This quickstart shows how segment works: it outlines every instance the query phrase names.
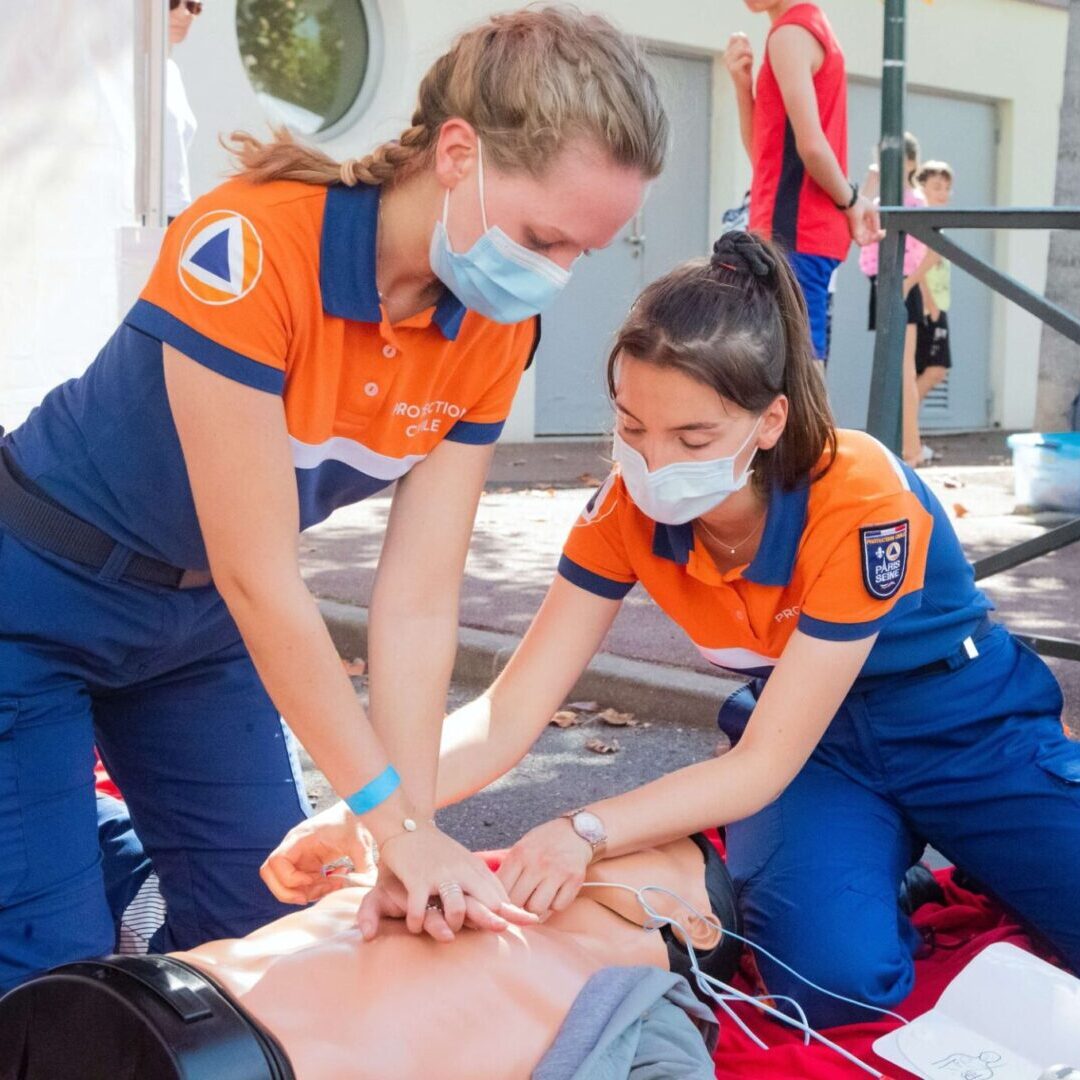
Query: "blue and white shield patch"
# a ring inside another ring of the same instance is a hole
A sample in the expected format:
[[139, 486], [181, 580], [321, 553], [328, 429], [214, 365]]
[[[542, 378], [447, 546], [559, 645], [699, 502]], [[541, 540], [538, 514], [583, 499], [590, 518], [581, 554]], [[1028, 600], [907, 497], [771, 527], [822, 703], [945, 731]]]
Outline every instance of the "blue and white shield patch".
[[896, 593], [902, 584], [906, 575], [909, 545], [909, 524], [908, 519], [886, 525], [860, 528], [863, 582], [870, 596], [882, 600], [888, 599]]

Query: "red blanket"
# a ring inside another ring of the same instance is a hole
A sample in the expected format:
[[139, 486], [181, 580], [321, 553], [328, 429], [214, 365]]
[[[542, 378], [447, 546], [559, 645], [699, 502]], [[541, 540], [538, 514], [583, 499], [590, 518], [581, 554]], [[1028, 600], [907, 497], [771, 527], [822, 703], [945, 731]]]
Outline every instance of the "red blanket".
[[[945, 892], [945, 904], [927, 903], [916, 912], [914, 920], [927, 943], [926, 955], [916, 961], [916, 984], [911, 996], [894, 1011], [911, 1019], [931, 1009], [950, 981], [985, 947], [1004, 940], [1049, 959], [1053, 959], [989, 898], [967, 891], [955, 883], [949, 870], [937, 874]], [[717, 1080], [848, 1080], [869, 1075], [821, 1044], [803, 1045], [801, 1033], [769, 1020], [751, 1006], [735, 1006], [740, 1016], [772, 1049], [762, 1052], [721, 1012], [721, 1035], [715, 1056]], [[872, 1043], [899, 1024], [884, 1017], [879, 1021], [833, 1028], [821, 1033], [865, 1062], [895, 1080], [911, 1080], [913, 1074], [876, 1056], [870, 1048]], [[735, 986], [751, 993], [751, 981], [741, 976]]]
[[118, 799], [123, 798], [119, 790], [108, 774], [95, 748], [95, 765], [94, 774], [96, 790], [100, 793], [106, 794]]

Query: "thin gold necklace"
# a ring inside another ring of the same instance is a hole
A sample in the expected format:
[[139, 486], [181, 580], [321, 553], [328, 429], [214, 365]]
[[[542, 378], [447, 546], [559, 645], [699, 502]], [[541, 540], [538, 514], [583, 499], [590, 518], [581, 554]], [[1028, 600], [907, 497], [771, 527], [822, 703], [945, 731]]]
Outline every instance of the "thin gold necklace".
[[734, 545], [729, 544], [717, 536], [705, 523], [703, 519], [698, 518], [697, 523], [711, 539], [719, 545], [729, 557], [733, 557], [739, 548], [749, 541], [763, 525], [766, 517], [764, 512], [752, 529], [744, 538]]

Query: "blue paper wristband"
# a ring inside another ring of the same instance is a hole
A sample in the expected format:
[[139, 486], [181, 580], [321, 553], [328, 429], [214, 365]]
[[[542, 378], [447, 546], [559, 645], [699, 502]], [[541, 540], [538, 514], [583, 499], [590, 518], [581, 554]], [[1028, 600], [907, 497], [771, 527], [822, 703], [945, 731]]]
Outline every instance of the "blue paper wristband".
[[397, 790], [401, 783], [399, 775], [393, 766], [388, 765], [384, 771], [352, 795], [344, 800], [354, 814], [361, 815], [372, 810], [381, 804]]

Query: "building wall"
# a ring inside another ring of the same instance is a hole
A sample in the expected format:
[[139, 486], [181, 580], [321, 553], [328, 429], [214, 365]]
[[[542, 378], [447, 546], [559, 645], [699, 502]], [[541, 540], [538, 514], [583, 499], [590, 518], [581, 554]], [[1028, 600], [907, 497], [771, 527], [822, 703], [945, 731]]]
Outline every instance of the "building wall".
[[[1058, 124], [1063, 83], [1067, 13], [1059, 7], [1008, 0], [940, 0], [934, 5], [908, 0], [908, 80], [910, 85], [998, 102], [1002, 121], [998, 169], [1000, 206], [1039, 206], [1053, 203]], [[1027, 428], [1033, 423], [1041, 323], [998, 296], [994, 304], [994, 346], [991, 358], [991, 419], [1005, 428]], [[844, 46], [851, 76], [881, 79], [882, 5], [862, 0], [820, 0]], [[717, 79], [714, 193], [727, 192], [728, 201], [748, 183], [749, 171], [744, 155], [738, 153], [738, 134], [729, 79]], [[1036, 289], [1044, 289], [1049, 234], [1035, 232], [1001, 232], [996, 242], [996, 265]], [[758, 53], [767, 27], [761, 19], [747, 18], [739, 9], [733, 22], [748, 28]], [[869, 147], [850, 147], [852, 176], [862, 176]], [[743, 4], [725, 4], [725, 15]]]
[[[1059, 6], [1012, 0], [939, 0], [935, 5], [909, 0], [909, 79], [912, 85], [999, 102], [1002, 121], [999, 170], [1000, 205], [1047, 205], [1052, 203], [1058, 117], [1064, 69], [1066, 14]], [[759, 54], [768, 20], [748, 14], [741, 0], [670, 0], [662, 5], [642, 0], [593, 0], [582, 5], [604, 13], [652, 45], [663, 50], [713, 56], [716, 64], [710, 214], [713, 225], [748, 185], [749, 167], [741, 146], [730, 85], [720, 57], [732, 30], [746, 30]], [[458, 30], [511, 5], [469, 0], [449, 4], [436, 0], [382, 0], [380, 5], [382, 69], [371, 107], [348, 132], [322, 143], [324, 150], [337, 157], [357, 155], [406, 127], [418, 79]], [[231, 0], [212, 0], [188, 41], [176, 53], [200, 127], [193, 153], [193, 188], [201, 191], [219, 181], [228, 161], [216, 142], [217, 132], [237, 127], [266, 131], [263, 115], [239, 62]], [[992, 366], [993, 420], [1007, 427], [1029, 427], [1034, 414], [1039, 323], [1000, 299], [995, 303]], [[866, 0], [820, 0], [843, 42], [852, 76], [880, 78], [883, 5]], [[1044, 286], [1048, 236], [1034, 233], [1001, 233], [996, 246], [997, 265], [1038, 289]], [[515, 407], [506, 437], [531, 438], [534, 394], [529, 373]], [[869, 148], [852, 147], [851, 172], [861, 176]]]

